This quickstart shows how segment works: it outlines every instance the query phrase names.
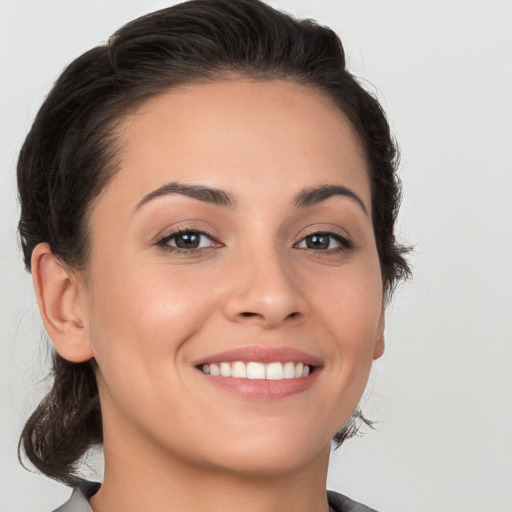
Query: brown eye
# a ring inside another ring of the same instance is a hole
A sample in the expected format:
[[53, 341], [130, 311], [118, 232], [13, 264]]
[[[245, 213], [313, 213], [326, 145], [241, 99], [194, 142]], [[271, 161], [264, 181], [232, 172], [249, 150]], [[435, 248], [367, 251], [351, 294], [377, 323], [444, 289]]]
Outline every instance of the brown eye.
[[215, 244], [211, 237], [204, 233], [199, 231], [183, 231], [167, 236], [159, 242], [159, 245], [164, 245], [171, 249], [174, 248], [182, 250], [192, 250], [205, 248], [214, 246]]
[[352, 247], [351, 242], [340, 235], [333, 233], [324, 233], [320, 232], [309, 235], [302, 239], [297, 245], [298, 248], [303, 249], [309, 249], [323, 251], [342, 249], [348, 249]]
[[202, 235], [198, 233], [184, 233], [174, 237], [175, 246], [182, 249], [197, 249], [200, 245]]
[[324, 234], [317, 234], [306, 237], [306, 247], [313, 249], [330, 249], [331, 238], [333, 238], [328, 235]]

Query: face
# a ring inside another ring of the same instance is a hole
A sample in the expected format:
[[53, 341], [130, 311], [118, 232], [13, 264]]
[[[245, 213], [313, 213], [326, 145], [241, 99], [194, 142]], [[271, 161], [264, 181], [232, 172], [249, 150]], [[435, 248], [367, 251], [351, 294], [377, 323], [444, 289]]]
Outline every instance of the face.
[[381, 274], [372, 226], [370, 189], [365, 160], [357, 140], [345, 118], [327, 98], [310, 88], [281, 81], [256, 82], [240, 81], [194, 85], [150, 99], [121, 124], [120, 170], [94, 204], [90, 216], [91, 256], [81, 298], [86, 314], [84, 324], [96, 364], [104, 421], [106, 450], [123, 443], [148, 454], [152, 449], [162, 458], [235, 471], [284, 471], [302, 466], [328, 452], [330, 439], [349, 417], [363, 393], [373, 359], [383, 351], [383, 299]]

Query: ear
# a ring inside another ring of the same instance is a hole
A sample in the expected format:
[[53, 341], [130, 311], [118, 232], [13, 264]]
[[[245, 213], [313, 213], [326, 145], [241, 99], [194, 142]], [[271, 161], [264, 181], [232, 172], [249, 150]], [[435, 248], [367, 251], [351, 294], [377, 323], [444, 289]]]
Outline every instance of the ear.
[[384, 334], [385, 328], [385, 305], [383, 304], [378, 324], [377, 328], [377, 332], [376, 339], [374, 347], [374, 354], [373, 356], [374, 360], [379, 358], [383, 355], [385, 347], [385, 338]]
[[80, 289], [82, 285], [76, 275], [65, 269], [61, 263], [56, 259], [47, 243], [41, 243], [36, 246], [32, 254], [31, 263], [33, 282], [41, 317], [47, 332], [58, 354], [65, 359], [72, 362], [85, 362], [93, 357], [87, 330], [84, 323], [86, 312], [78, 299]]

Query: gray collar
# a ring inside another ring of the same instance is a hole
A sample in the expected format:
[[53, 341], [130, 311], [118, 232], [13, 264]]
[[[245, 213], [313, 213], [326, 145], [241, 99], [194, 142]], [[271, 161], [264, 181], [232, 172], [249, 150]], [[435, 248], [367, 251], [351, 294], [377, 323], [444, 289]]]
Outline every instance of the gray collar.
[[88, 500], [91, 497], [99, 490], [101, 484], [96, 482], [78, 481], [73, 486], [73, 492], [69, 500], [64, 504], [52, 512], [93, 512]]
[[[99, 490], [101, 484], [96, 482], [80, 481], [73, 485], [73, 492], [69, 500], [63, 505], [52, 512], [93, 512], [88, 500], [91, 497]], [[333, 491], [327, 491], [328, 503], [334, 512], [376, 512], [375, 510], [356, 502], [345, 496]]]

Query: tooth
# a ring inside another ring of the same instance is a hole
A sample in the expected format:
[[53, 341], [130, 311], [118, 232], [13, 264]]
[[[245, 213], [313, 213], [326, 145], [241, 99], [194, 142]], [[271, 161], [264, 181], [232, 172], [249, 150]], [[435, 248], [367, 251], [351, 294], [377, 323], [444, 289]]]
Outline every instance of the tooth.
[[231, 371], [231, 376], [237, 378], [246, 378], [247, 376], [247, 372], [245, 363], [238, 361], [233, 363]]
[[255, 380], [277, 380], [306, 377], [310, 374], [311, 368], [303, 363], [285, 362], [286, 363], [276, 362], [266, 364], [258, 362], [251, 362], [245, 363], [241, 361], [236, 361], [232, 363], [228, 362], [223, 362], [216, 364], [203, 364], [201, 368], [204, 373], [217, 376], [254, 379]]
[[266, 366], [266, 379], [271, 380], [279, 380], [283, 379], [283, 367], [282, 363], [278, 362], [274, 362], [267, 365]]
[[231, 366], [230, 364], [226, 362], [222, 362], [220, 365], [220, 375], [224, 377], [230, 377], [231, 375]]
[[293, 362], [286, 362], [284, 365], [283, 370], [283, 374], [285, 379], [295, 378], [295, 366]]
[[265, 379], [265, 366], [263, 363], [253, 362], [249, 362], [247, 365], [247, 378], [250, 379]]

